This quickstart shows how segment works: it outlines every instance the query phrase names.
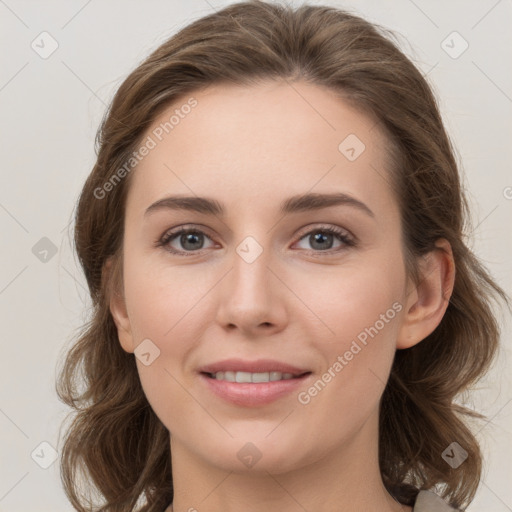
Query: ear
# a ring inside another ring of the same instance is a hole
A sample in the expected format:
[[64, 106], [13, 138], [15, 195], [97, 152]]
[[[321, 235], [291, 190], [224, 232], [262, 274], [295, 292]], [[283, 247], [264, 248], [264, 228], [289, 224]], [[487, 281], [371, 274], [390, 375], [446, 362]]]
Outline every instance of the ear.
[[405, 312], [397, 340], [397, 349], [404, 349], [412, 347], [424, 339], [435, 330], [440, 323], [447, 309], [454, 285], [455, 279], [455, 267], [451, 245], [446, 239], [438, 239], [434, 249], [423, 257], [420, 262], [420, 281], [416, 286], [411, 281], [405, 302]]
[[124, 293], [120, 284], [122, 281], [119, 269], [119, 263], [114, 261], [110, 257], [105, 264], [104, 271], [107, 277], [106, 278], [110, 283], [110, 287], [109, 308], [117, 329], [119, 341], [123, 349], [129, 353], [134, 353], [134, 348], [133, 339], [130, 321], [128, 315], [124, 297]]

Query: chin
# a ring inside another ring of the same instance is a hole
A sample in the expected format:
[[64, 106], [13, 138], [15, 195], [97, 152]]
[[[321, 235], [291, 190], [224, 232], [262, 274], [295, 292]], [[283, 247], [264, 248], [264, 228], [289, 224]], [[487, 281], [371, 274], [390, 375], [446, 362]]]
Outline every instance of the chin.
[[[292, 442], [289, 437], [289, 443], [283, 442], [283, 437], [271, 440], [267, 437], [270, 430], [266, 428], [265, 433], [252, 436], [248, 433], [239, 438], [230, 438], [224, 442], [219, 442], [207, 447], [201, 447], [203, 456], [206, 454], [206, 458], [210, 464], [224, 471], [245, 474], [249, 473], [267, 475], [268, 473], [277, 474], [292, 471], [314, 462], [319, 458], [317, 449], [306, 450], [302, 442]], [[197, 454], [198, 445], [194, 443]], [[301, 448], [300, 453], [297, 448]]]

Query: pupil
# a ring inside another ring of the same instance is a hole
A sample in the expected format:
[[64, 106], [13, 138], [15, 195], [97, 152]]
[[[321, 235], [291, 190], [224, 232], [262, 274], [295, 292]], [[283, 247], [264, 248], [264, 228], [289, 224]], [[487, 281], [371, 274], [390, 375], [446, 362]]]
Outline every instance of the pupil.
[[[186, 233], [188, 234], [183, 234], [181, 237], [181, 241], [182, 245], [184, 248], [193, 249], [197, 249], [198, 247], [197, 243], [194, 246], [194, 242], [196, 242], [200, 239], [199, 238], [198, 234], [190, 233]], [[188, 246], [187, 245], [187, 244], [192, 244]]]
[[[332, 237], [332, 235], [330, 234], [316, 233], [318, 234], [313, 235], [314, 242], [312, 244], [313, 248], [315, 243], [320, 242], [325, 242], [327, 238], [328, 237]], [[325, 244], [320, 244], [319, 247], [321, 249], [325, 249], [326, 247]], [[331, 243], [329, 246], [328, 248], [330, 248]]]

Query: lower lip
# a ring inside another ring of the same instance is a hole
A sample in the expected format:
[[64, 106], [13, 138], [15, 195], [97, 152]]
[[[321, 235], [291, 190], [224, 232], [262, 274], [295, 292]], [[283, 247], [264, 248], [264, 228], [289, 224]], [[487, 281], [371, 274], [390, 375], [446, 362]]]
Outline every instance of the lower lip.
[[201, 372], [200, 377], [210, 391], [221, 398], [236, 405], [250, 407], [265, 405], [277, 400], [295, 391], [304, 385], [305, 380], [311, 376], [311, 372], [300, 377], [284, 380], [274, 381], [262, 383], [241, 383], [219, 380], [209, 377], [205, 374]]

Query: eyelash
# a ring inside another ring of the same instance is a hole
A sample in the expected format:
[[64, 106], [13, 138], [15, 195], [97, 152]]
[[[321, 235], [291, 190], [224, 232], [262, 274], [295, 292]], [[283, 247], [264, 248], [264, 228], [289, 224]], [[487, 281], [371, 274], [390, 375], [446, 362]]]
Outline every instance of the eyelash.
[[[322, 250], [307, 250], [305, 251], [314, 256], [331, 255], [340, 252], [348, 247], [356, 247], [356, 241], [343, 230], [333, 226], [319, 226], [307, 232], [299, 237], [297, 241], [301, 241], [306, 237], [314, 233], [326, 233], [334, 235], [345, 245], [334, 249]], [[196, 251], [177, 251], [168, 247], [169, 242], [181, 235], [190, 233], [197, 234], [201, 234], [211, 239], [205, 232], [196, 228], [181, 227], [175, 230], [166, 232], [155, 244], [158, 247], [162, 247], [167, 251], [173, 254], [186, 257], [201, 254], [201, 249]]]

